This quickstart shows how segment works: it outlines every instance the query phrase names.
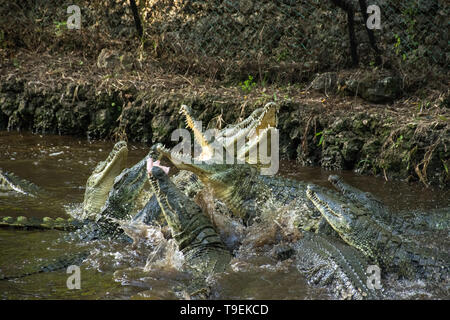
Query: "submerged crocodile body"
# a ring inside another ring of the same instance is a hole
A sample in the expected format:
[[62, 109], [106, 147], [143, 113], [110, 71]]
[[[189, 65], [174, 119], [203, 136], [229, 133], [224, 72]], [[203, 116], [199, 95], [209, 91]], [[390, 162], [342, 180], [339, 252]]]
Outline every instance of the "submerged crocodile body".
[[0, 170], [0, 192], [12, 192], [21, 194], [33, 197], [36, 197], [42, 193], [42, 190], [36, 185], [19, 177], [12, 173], [10, 173]]
[[[449, 286], [449, 277], [450, 255], [446, 252], [441, 252], [423, 246], [394, 231], [389, 225], [378, 220], [375, 212], [363, 203], [355, 202], [358, 198], [356, 193], [352, 196], [342, 195], [331, 190], [319, 190], [314, 186], [308, 186], [307, 195], [331, 226], [347, 244], [356, 248], [380, 267], [383, 272], [392, 272], [409, 279], [423, 279], [432, 280], [436, 283], [442, 283]], [[336, 179], [332, 176], [331, 180]]]
[[73, 231], [78, 229], [82, 227], [83, 223], [81, 221], [71, 218], [66, 219], [62, 218], [56, 218], [54, 219], [49, 217], [39, 218], [30, 218], [22, 216], [14, 217], [7, 216], [5, 217], [0, 217], [0, 227], [9, 228], [26, 229], [49, 230]]
[[185, 266], [193, 273], [195, 280], [188, 288], [188, 293], [190, 297], [204, 297], [208, 295], [207, 288], [204, 282], [208, 277], [215, 273], [224, 271], [229, 264], [231, 258], [231, 254], [225, 247], [216, 231], [213, 227], [209, 219], [202, 211], [200, 207], [179, 190], [160, 167], [154, 166], [149, 168], [149, 173], [148, 178], [161, 209], [165, 219], [172, 231], [173, 236], [185, 258]]

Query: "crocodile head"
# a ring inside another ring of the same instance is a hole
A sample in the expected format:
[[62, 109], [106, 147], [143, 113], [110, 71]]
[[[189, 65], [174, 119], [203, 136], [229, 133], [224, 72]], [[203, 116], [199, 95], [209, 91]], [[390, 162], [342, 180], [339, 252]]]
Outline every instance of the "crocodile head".
[[326, 220], [345, 242], [359, 249], [368, 256], [373, 256], [372, 249], [374, 245], [372, 242], [377, 231], [376, 225], [372, 220], [368, 209], [357, 203], [334, 191], [321, 188], [309, 184], [306, 192], [307, 196], [321, 213]]
[[100, 212], [97, 216], [97, 220], [103, 217], [111, 217], [117, 219], [123, 219], [137, 212], [144, 207], [150, 196], [148, 192], [145, 192], [148, 181], [146, 176], [145, 165], [148, 155], [132, 167], [123, 170], [114, 180], [113, 186], [111, 187], [106, 201]]
[[212, 137], [202, 131], [201, 122], [195, 120], [192, 113], [192, 109], [186, 105], [182, 105], [179, 112], [185, 117], [186, 125], [194, 134], [194, 139], [201, 149], [201, 153], [196, 160], [208, 160], [214, 157], [214, 149], [219, 148], [223, 148], [227, 152], [234, 154], [234, 147], [238, 146], [236, 151], [237, 159], [245, 160], [248, 162], [250, 152], [258, 146], [260, 139], [267, 139], [267, 135], [268, 129], [277, 127], [277, 116], [278, 108], [275, 103], [271, 102], [262, 107], [254, 110], [250, 116], [244, 120], [234, 125], [230, 125], [219, 131], [217, 129]]
[[354, 221], [354, 215], [352, 210], [357, 208], [352, 207], [352, 203], [345, 198], [330, 190], [327, 191], [320, 189], [313, 185], [308, 185], [306, 192], [307, 196], [321, 213], [322, 215], [335, 230], [339, 233], [348, 233], [352, 228]]
[[101, 161], [96, 167], [91, 175], [87, 180], [83, 206], [83, 214], [82, 218], [85, 219], [91, 218], [97, 214], [103, 206], [114, 183], [114, 180], [126, 166], [128, 151], [126, 142], [121, 141], [116, 143], [112, 150], [105, 161]]
[[238, 164], [226, 164], [193, 160], [189, 157], [179, 153], [173, 152], [166, 148], [162, 144], [158, 144], [153, 147], [160, 156], [166, 158], [180, 170], [187, 170], [193, 172], [201, 181], [206, 186], [213, 191], [215, 197], [225, 202], [229, 209], [237, 216], [244, 219], [247, 223], [255, 215], [257, 210], [262, 207], [261, 202], [266, 201], [269, 197], [269, 192], [267, 187], [258, 180], [259, 176], [258, 169], [246, 163]]

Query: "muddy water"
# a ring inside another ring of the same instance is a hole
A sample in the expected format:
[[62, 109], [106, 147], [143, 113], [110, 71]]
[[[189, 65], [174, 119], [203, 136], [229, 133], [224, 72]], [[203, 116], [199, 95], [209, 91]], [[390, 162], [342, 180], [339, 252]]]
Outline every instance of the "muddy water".
[[[71, 137], [49, 136], [0, 132], [0, 168], [33, 182], [46, 190], [46, 195], [38, 198], [0, 194], [0, 216], [68, 217], [67, 210], [78, 207], [83, 199], [85, 183], [97, 163], [106, 158], [113, 146], [113, 142], [91, 142]], [[37, 274], [14, 280], [0, 281], [0, 299], [149, 299], [173, 299], [178, 297], [174, 292], [178, 284], [189, 280], [187, 276], [170, 268], [162, 268], [143, 273], [142, 269], [152, 249], [141, 245], [134, 251], [129, 244], [98, 241], [91, 249], [93, 253], [86, 263], [81, 266], [81, 290], [69, 290], [65, 284], [69, 275], [64, 270]], [[310, 287], [302, 276], [290, 265], [277, 263], [267, 258], [253, 258], [235, 263], [234, 271], [219, 276], [217, 280], [216, 297], [223, 299], [327, 299], [328, 295], [323, 289]], [[14, 275], [32, 270], [34, 266], [64, 253], [80, 251], [86, 244], [66, 243], [61, 231], [24, 231], [0, 228], [0, 275]], [[450, 206], [450, 191], [425, 189], [419, 184], [412, 185], [400, 182], [387, 182], [380, 178], [358, 176], [350, 172], [338, 172], [352, 185], [373, 193], [392, 207], [398, 209], [420, 208], [426, 209]], [[328, 186], [327, 178], [330, 172], [315, 168], [303, 168], [289, 162], [282, 162], [280, 170], [280, 175]], [[145, 145], [129, 144], [128, 166], [131, 166], [144, 157], [148, 150]]]

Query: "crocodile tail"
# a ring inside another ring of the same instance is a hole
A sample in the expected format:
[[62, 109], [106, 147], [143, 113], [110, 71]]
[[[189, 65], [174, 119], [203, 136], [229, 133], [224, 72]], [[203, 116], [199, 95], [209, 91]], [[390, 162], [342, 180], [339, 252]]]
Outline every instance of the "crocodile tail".
[[0, 280], [10, 280], [23, 278], [29, 276], [36, 274], [61, 270], [66, 268], [72, 265], [80, 265], [89, 255], [91, 251], [87, 250], [74, 254], [70, 254], [57, 258], [54, 262], [48, 263], [44, 265], [38, 266], [35, 270], [17, 275], [0, 275]]
[[22, 216], [16, 217], [11, 217], [7, 216], [5, 217], [0, 217], [0, 228], [11, 228], [33, 230], [51, 230], [72, 231], [80, 228], [84, 224], [79, 221], [72, 218], [56, 218], [54, 219], [49, 217], [39, 218], [31, 218]]

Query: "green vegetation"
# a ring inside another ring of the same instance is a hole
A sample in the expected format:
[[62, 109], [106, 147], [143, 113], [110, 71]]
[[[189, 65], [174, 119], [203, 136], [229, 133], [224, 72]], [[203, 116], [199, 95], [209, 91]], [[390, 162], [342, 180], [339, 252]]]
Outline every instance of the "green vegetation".
[[403, 135], [400, 135], [397, 139], [394, 145], [395, 148], [398, 148], [401, 144], [403, 140]]
[[321, 146], [324, 140], [324, 136], [323, 131], [321, 131], [315, 134], [316, 137], [320, 136], [320, 137], [319, 141], [318, 146]]
[[252, 91], [256, 86], [256, 84], [254, 81], [252, 76], [250, 75], [249, 74], [247, 81], [246, 79], [243, 83], [241, 82], [240, 81], [239, 85], [244, 92], [248, 93]]
[[65, 21], [60, 21], [62, 22], [56, 21], [54, 21], [55, 28], [55, 32], [57, 36], [63, 35], [62, 34], [64, 29], [67, 28], [67, 22]]

